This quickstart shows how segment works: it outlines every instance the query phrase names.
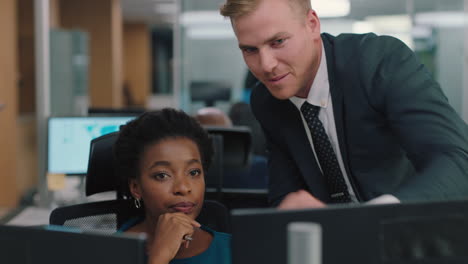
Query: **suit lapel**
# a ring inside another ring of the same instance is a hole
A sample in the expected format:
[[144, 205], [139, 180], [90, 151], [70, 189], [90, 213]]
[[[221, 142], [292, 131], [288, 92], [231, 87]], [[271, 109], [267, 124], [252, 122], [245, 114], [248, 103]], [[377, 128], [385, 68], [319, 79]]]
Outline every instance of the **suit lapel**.
[[324, 46], [326, 54], [328, 76], [329, 82], [330, 91], [332, 99], [334, 116], [336, 129], [340, 150], [346, 169], [349, 174], [347, 149], [345, 139], [344, 114], [344, 105], [343, 92], [341, 86], [335, 78], [334, 74], [335, 70], [334, 68], [335, 62], [333, 54], [331, 45], [327, 39], [323, 39]]
[[314, 157], [314, 155], [304, 127], [303, 122], [298, 109], [293, 103], [288, 100], [282, 101], [285, 105], [276, 109], [284, 109], [284, 117], [285, 123], [283, 127], [284, 131], [285, 139], [290, 150], [289, 152], [296, 163], [301, 173], [306, 184], [313, 195], [317, 198], [325, 202], [329, 200], [328, 192], [325, 187], [326, 185], [325, 180]]

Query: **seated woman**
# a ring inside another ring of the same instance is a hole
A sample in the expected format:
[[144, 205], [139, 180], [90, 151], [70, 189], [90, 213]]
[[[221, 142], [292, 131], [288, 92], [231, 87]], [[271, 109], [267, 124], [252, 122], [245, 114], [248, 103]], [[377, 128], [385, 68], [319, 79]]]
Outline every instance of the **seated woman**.
[[211, 141], [206, 132], [197, 121], [182, 111], [170, 109], [145, 113], [136, 119], [121, 127], [118, 138], [114, 146], [114, 152], [117, 164], [118, 172], [128, 184], [128, 194], [133, 197], [137, 208], [143, 207], [145, 215], [140, 219], [133, 219], [122, 226], [119, 232], [138, 233], [145, 233], [147, 237], [148, 264], [177, 263], [231, 263], [230, 247], [231, 235], [224, 233], [220, 233], [203, 226], [195, 220], [203, 207], [205, 188], [204, 176], [210, 164], [213, 152]]

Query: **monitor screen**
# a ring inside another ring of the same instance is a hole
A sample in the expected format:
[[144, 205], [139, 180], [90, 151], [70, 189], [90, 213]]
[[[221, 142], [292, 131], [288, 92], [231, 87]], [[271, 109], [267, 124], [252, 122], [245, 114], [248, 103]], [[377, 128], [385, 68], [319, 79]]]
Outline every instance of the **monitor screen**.
[[125, 234], [106, 235], [95, 233], [83, 233], [59, 231], [48, 230], [36, 227], [0, 226], [0, 263], [17, 264], [61, 264], [65, 263], [70, 264], [101, 264], [105, 263], [120, 264], [126, 264], [131, 263], [138, 264], [142, 264], [146, 263], [145, 248], [145, 240], [144, 236], [133, 236]]
[[102, 135], [117, 131], [119, 130], [120, 125], [124, 124], [136, 117], [130, 116], [100, 116], [98, 117], [51, 117], [48, 122], [48, 165], [47, 167], [48, 173], [71, 174], [85, 174], [87, 170], [90, 147], [91, 140]]
[[[468, 206], [468, 201], [452, 201], [451, 202], [411, 203], [379, 205], [332, 206], [320, 209], [278, 211], [274, 209], [240, 209], [232, 211], [231, 228], [233, 237], [232, 246], [233, 264], [251, 264], [258, 263], [281, 264], [288, 263], [288, 236], [288, 224], [296, 222], [314, 223], [320, 225], [321, 233], [321, 263], [370, 263], [403, 263], [407, 264], [426, 263], [468, 263]], [[303, 251], [308, 250], [313, 253], [314, 248], [304, 248]], [[297, 248], [290, 251], [297, 253]]]

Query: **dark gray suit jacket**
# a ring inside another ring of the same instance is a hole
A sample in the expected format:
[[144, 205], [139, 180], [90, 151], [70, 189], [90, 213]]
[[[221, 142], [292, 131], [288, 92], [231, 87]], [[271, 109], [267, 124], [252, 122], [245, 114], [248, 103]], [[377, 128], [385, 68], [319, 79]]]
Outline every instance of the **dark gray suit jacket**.
[[[452, 108], [438, 85], [409, 48], [397, 39], [387, 36], [344, 34], [336, 37], [326, 34], [321, 34], [326, 54], [331, 96], [339, 144], [347, 173], [360, 201], [366, 201], [384, 194], [391, 194], [402, 200], [437, 200], [468, 198], [468, 127]], [[298, 110], [289, 100], [279, 100], [273, 97], [263, 85], [259, 84], [253, 91], [251, 101], [252, 110], [262, 127], [268, 141], [269, 153], [269, 197], [272, 204], [278, 204], [286, 194], [304, 188], [321, 201], [329, 201], [324, 179], [316, 162]]]

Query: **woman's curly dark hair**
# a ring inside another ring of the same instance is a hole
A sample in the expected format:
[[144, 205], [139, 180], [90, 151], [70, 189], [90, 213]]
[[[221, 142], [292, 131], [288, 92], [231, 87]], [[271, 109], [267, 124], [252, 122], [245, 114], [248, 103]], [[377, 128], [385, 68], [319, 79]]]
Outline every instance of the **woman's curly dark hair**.
[[201, 160], [204, 171], [206, 173], [210, 165], [214, 151], [213, 150], [212, 142], [207, 133], [195, 119], [182, 111], [169, 108], [148, 112], [120, 127], [119, 135], [113, 147], [116, 172], [121, 181], [121, 190], [124, 196], [130, 197], [130, 193], [128, 183], [131, 178], [136, 179], [141, 173], [139, 166], [145, 148], [164, 139], [173, 138], [187, 138], [193, 141], [197, 146], [202, 160]]

